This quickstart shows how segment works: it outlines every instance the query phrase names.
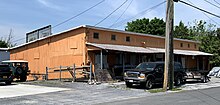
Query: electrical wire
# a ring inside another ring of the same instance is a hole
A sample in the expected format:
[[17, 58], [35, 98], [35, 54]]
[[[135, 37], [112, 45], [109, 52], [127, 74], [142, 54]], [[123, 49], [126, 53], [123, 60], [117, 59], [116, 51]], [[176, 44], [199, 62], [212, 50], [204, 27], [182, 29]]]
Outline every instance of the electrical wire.
[[205, 10], [200, 8], [188, 3], [181, 0], [178, 1], [180, 2], [187, 5], [199, 10], [214, 16], [220, 18], [220, 16]]
[[131, 1], [124, 11], [123, 12], [112, 25], [108, 27], [111, 28], [117, 21], [118, 23], [118, 21], [124, 14], [130, 6], [132, 4], [133, 0], [131, 0]]
[[121, 24], [124, 24], [122, 23], [127, 22], [143, 14], [145, 14], [149, 12], [163, 4], [167, 2], [165, 1], [164, 1], [160, 3], [145, 10], [141, 12], [140, 12], [134, 16], [130, 18], [125, 19], [112, 25], [113, 27], [114, 25], [116, 29], [118, 27], [121, 26]]
[[105, 20], [115, 12], [125, 4], [128, 0], [125, 0], [122, 4], [108, 15], [103, 19], [94, 25], [95, 26], [96, 26], [101, 23]]
[[[216, 24], [220, 26], [220, 24], [217, 22], [213, 20], [213, 19], [203, 12], [202, 11], [203, 14]], [[186, 0], [189, 2], [194, 5], [196, 5], [190, 1], [191, 0]]]
[[216, 2], [219, 6], [220, 4], [220, 3], [215, 0], [213, 1]]
[[91, 7], [76, 15], [58, 24], [52, 27], [53, 28], [57, 27], [58, 26], [71, 20], [79, 16], [88, 11], [97, 6], [105, 1], [106, 0], [103, 0], [99, 2]]
[[[78, 14], [67, 19], [62, 22], [59, 23], [52, 27], [51, 28], [51, 29], [59, 26], [77, 17], [92, 9], [105, 1], [106, 0], [103, 0], [99, 2], [87, 9], [79, 13]], [[26, 39], [24, 38], [21, 38], [19, 39], [11, 42], [16, 42]], [[48, 30], [43, 30], [45, 31], [49, 30], [47, 29]]]
[[205, 0], [204, 1], [220, 9], [220, 7], [209, 1]]

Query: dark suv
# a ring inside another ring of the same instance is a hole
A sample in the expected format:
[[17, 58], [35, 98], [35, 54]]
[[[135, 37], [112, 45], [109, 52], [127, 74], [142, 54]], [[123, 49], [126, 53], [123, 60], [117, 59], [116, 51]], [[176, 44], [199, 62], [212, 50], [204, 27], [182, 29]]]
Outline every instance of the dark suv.
[[[124, 76], [125, 82], [127, 87], [131, 87], [134, 84], [141, 84], [139, 85], [143, 86], [148, 89], [152, 88], [154, 84], [162, 84], [163, 82], [164, 66], [164, 62], [142, 62], [144, 63], [140, 63], [135, 69], [126, 70], [125, 74], [124, 72]], [[180, 63], [175, 62], [174, 65], [174, 81], [176, 86], [181, 85], [185, 80], [186, 75], [185, 71]]]
[[14, 76], [12, 75], [12, 71], [8, 65], [4, 65], [0, 64], [0, 82], [5, 82], [7, 84], [11, 84], [11, 83], [13, 80]]

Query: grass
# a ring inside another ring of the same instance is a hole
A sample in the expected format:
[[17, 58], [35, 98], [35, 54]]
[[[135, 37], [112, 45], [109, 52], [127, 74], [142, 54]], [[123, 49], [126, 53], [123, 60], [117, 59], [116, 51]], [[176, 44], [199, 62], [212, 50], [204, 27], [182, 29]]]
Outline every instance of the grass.
[[[156, 93], [163, 92], [167, 92], [161, 88], [159, 89], [157, 89], [145, 90], [151, 93]], [[169, 91], [181, 91], [183, 89], [179, 88], [173, 88], [173, 89]]]
[[152, 93], [165, 92], [165, 89], [164, 91], [161, 87], [160, 89], [152, 89], [147, 91], [151, 93]]
[[183, 89], [179, 88], [175, 88], [171, 89], [171, 91], [181, 91]]

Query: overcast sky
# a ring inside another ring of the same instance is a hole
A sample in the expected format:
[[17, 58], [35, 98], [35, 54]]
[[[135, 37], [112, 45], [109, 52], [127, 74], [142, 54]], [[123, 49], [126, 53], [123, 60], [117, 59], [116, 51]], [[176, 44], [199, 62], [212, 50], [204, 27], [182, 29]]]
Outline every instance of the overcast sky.
[[[11, 28], [13, 31], [13, 40], [24, 38], [26, 33], [38, 28], [48, 25], [52, 25], [53, 26], [81, 12], [101, 1], [102, 0], [1, 0], [0, 7], [0, 37], [7, 37]], [[103, 3], [83, 14], [78, 17], [71, 20], [51, 30], [55, 33], [69, 29], [77, 26], [84, 25], [94, 25], [104, 18], [114, 10], [126, 0], [105, 0]], [[101, 27], [105, 27], [107, 28], [112, 25], [123, 12], [128, 5], [132, 1], [131, 5], [125, 13], [118, 22], [128, 19], [134, 16], [144, 10], [160, 3], [164, 0], [128, 0], [125, 5], [124, 5], [107, 19], [97, 26]], [[204, 20], [208, 22], [214, 23], [201, 12], [197, 10], [185, 5], [181, 3], [175, 3], [175, 24], [178, 24], [182, 20], [186, 24], [195, 20]], [[152, 18], [157, 17], [165, 19], [165, 12], [166, 2], [164, 4], [155, 9], [145, 14], [143, 14], [133, 19], [141, 18], [145, 17], [146, 18]], [[209, 4], [203, 0], [189, 0], [192, 2], [197, 6], [213, 13], [220, 15], [220, 9]], [[125, 22], [118, 23], [114, 28], [123, 30], [127, 21], [123, 21]], [[209, 15], [207, 15], [215, 21], [220, 23], [220, 19]], [[214, 0], [208, 0], [213, 3], [220, 7]], [[21, 43], [25, 41], [25, 39], [14, 43]], [[220, 0], [215, 0], [216, 1], [220, 3]], [[182, 0], [187, 2], [188, 0]]]

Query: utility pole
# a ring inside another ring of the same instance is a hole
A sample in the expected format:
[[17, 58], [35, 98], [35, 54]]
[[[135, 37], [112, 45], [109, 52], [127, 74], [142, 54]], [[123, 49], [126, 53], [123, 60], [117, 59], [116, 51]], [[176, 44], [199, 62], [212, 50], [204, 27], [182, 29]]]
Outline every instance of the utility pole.
[[164, 73], [163, 90], [167, 91], [167, 85], [169, 85], [169, 89], [173, 89], [174, 73], [173, 69], [174, 65], [173, 58], [173, 24], [174, 20], [173, 22], [174, 14], [174, 1], [178, 1], [176, 0], [167, 0], [166, 17], [166, 30], [165, 47], [165, 62]]

